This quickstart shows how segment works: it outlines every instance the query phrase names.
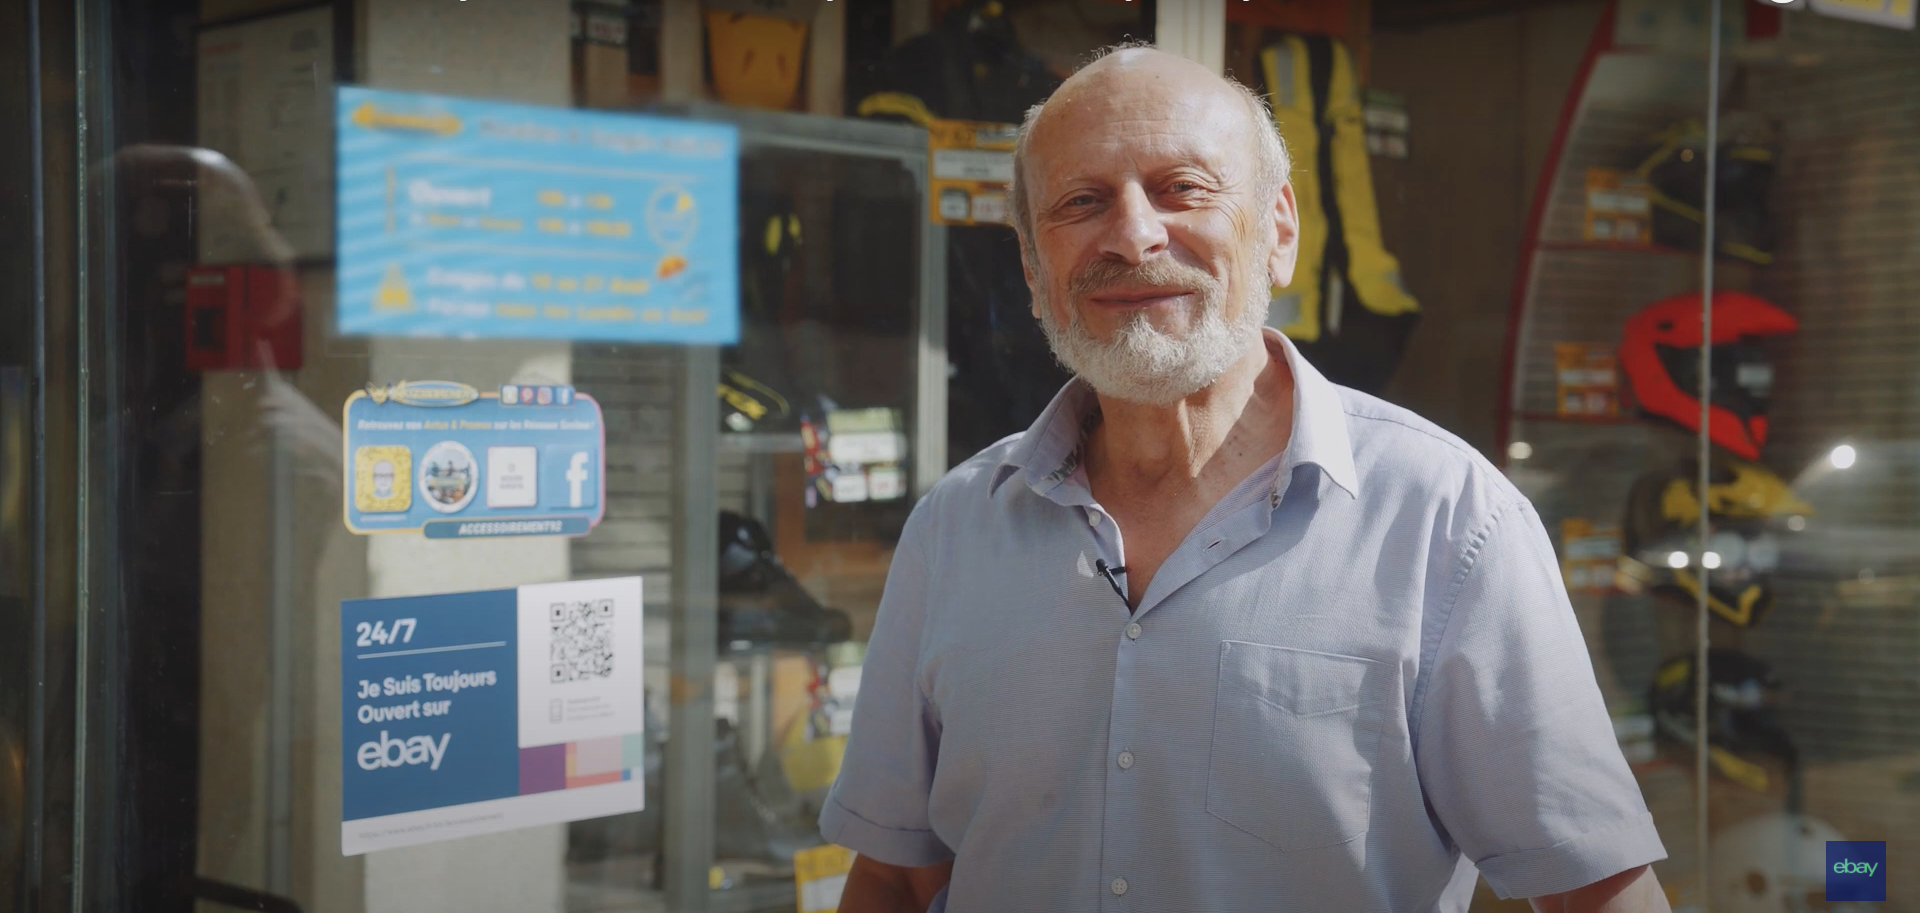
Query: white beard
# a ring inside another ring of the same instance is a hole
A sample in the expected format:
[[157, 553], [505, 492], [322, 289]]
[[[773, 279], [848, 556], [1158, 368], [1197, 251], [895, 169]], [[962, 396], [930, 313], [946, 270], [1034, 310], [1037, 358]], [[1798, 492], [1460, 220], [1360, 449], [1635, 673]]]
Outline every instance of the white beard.
[[1045, 297], [1040, 301], [1041, 325], [1057, 360], [1101, 394], [1120, 400], [1154, 406], [1169, 406], [1211, 385], [1244, 353], [1250, 335], [1257, 335], [1267, 319], [1269, 307], [1266, 282], [1250, 282], [1250, 287], [1257, 290], [1239, 316], [1230, 323], [1225, 317], [1225, 284], [1210, 279], [1202, 289], [1194, 320], [1184, 336], [1172, 336], [1153, 326], [1144, 310], [1134, 313], [1106, 343], [1094, 337], [1085, 326], [1078, 306], [1069, 306], [1067, 323], [1062, 327]]

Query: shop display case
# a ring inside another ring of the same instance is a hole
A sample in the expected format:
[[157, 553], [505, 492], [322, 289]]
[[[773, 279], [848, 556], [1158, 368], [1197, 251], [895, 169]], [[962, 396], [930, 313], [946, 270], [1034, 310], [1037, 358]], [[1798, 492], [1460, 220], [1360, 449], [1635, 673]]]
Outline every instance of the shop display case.
[[[1893, 248], [1913, 212], [1912, 168], [1866, 153], [1912, 138], [1914, 34], [1805, 13], [1754, 12], [1761, 4], [1725, 4], [1719, 53], [1706, 55], [1707, 28], [1681, 34], [1649, 24], [1670, 9], [1632, 1], [1609, 5], [1568, 99], [1540, 183], [1515, 286], [1500, 433], [1506, 470], [1547, 522], [1619, 736], [1670, 854], [1656, 869], [1680, 909], [1701, 909], [1703, 883], [1715, 910], [1801, 910], [1795, 897], [1822, 896], [1825, 840], [1881, 840], [1920, 813], [1920, 718], [1883, 708], [1912, 703], [1917, 606], [1901, 583], [1912, 574], [1909, 452], [1908, 381], [1915, 370], [1898, 286], [1910, 281], [1910, 258]], [[1707, 638], [1708, 755], [1697, 756], [1695, 662]], [[1703, 256], [1706, 199], [1713, 199], [1715, 257]], [[1712, 173], [1705, 166], [1709, 123], [1719, 140]], [[1709, 382], [1701, 384], [1702, 341], [1710, 348]], [[1894, 905], [1920, 901], [1891, 887]]]
[[[946, 469], [945, 234], [926, 217], [927, 136], [916, 127], [702, 105], [586, 110], [570, 69], [568, 5], [521, 3], [473, 9], [385, 1], [359, 4], [95, 4], [114, 29], [86, 33], [102, 77], [83, 93], [94, 130], [73, 154], [91, 168], [87, 256], [103, 266], [84, 302], [95, 334], [70, 340], [104, 368], [90, 388], [102, 518], [73, 531], [113, 599], [65, 654], [105, 684], [74, 708], [100, 740], [76, 863], [137, 873], [87, 886], [89, 908], [394, 909], [792, 909], [798, 855], [821, 844], [813, 818], [835, 770], [892, 545], [911, 505]], [[0, 424], [14, 443], [22, 416], [15, 374], [0, 370]], [[528, 698], [528, 688], [584, 683], [602, 697]], [[594, 732], [553, 736], [545, 726], [617, 717]], [[598, 587], [591, 598], [533, 596], [572, 586]], [[358, 439], [360, 433], [421, 434], [413, 441]]]
[[[653, 769], [670, 802], [711, 791], [713, 858], [685, 852], [697, 826], [654, 811], [574, 824], [569, 852], [572, 892], [583, 902], [625, 895], [636, 884], [665, 885], [673, 865], [713, 874], [715, 910], [792, 906], [795, 852], [821, 843], [813, 821], [846, 734], [858, 668], [858, 642], [871, 628], [893, 543], [915, 498], [946, 470], [944, 229], [926, 219], [926, 136], [920, 127], [695, 104], [660, 109], [673, 116], [730, 123], [740, 128], [742, 327], [740, 342], [705, 357], [683, 389], [632, 346], [575, 344], [574, 375], [609, 402], [610, 491], [605, 533], [576, 540], [571, 550], [576, 574], [636, 574], [662, 582], [649, 629], [648, 690], [662, 733], [656, 752], [712, 779], [704, 784]], [[711, 589], [693, 596], [716, 606], [700, 635], [674, 609], [677, 552], [719, 546]], [[706, 706], [667, 701], [676, 677], [716, 682]], [[683, 415], [674, 434], [645, 418]], [[690, 398], [718, 388], [699, 419]], [[711, 714], [711, 726], [685, 718]]]
[[[928, 130], [836, 113], [1013, 121], [1097, 44], [1141, 35], [1283, 94], [1334, 68], [1360, 105], [1348, 162], [1371, 178], [1364, 211], [1422, 303], [1418, 330], [1404, 307], [1370, 385], [1492, 454], [1546, 522], [1604, 700], [1669, 856], [1653, 866], [1677, 913], [1859, 912], [1822, 894], [1828, 841], [1885, 841], [1889, 911], [1920, 913], [1919, 853], [1903, 836], [1920, 811], [1920, 86], [1914, 0], [1571, 0], [1539, 3], [1334, 0], [1262, 4], [1216, 3], [595, 0], [431, 3], [414, 0], [33, 0], [0, 6], [0, 175], [22, 219], [0, 220], [0, 261], [18, 281], [0, 290], [0, 897], [24, 909], [748, 911], [825, 910], [848, 851], [822, 845], [815, 822], [844, 751], [864, 656], [897, 538], [914, 504], [955, 461], [1024, 426], [1064, 380], [1032, 323], [1015, 243], [986, 185], [951, 230], [930, 210]], [[480, 434], [552, 405], [556, 438], [361, 440], [356, 411], [391, 400], [414, 409], [495, 409]], [[516, 689], [589, 680], [620, 696], [621, 730], [518, 740], [573, 711]], [[1280, 28], [1339, 37], [1354, 63], [1267, 67]], [[664, 301], [703, 219], [714, 285]], [[596, 256], [622, 266], [553, 273], [553, 296], [517, 297], [539, 256], [578, 265]], [[709, 151], [695, 164], [613, 159], [669, 135]], [[473, 229], [459, 271], [407, 230]], [[415, 665], [461, 694], [417, 695], [406, 674], [354, 675], [373, 661]], [[521, 602], [525, 592], [584, 584], [618, 596]], [[1508, 270], [1518, 246], [1503, 360], [1494, 356]], [[587, 323], [581, 292], [633, 293]], [[402, 729], [459, 704], [466, 728]], [[1474, 911], [1524, 911], [1482, 882]], [[1567, 94], [1569, 50], [1598, 19]], [[1321, 116], [1296, 104], [1279, 117], [1298, 130]], [[460, 534], [460, 522], [547, 525]], [[534, 135], [554, 148], [491, 154]], [[349, 812], [371, 791], [397, 806]], [[484, 738], [490, 764], [458, 768]]]

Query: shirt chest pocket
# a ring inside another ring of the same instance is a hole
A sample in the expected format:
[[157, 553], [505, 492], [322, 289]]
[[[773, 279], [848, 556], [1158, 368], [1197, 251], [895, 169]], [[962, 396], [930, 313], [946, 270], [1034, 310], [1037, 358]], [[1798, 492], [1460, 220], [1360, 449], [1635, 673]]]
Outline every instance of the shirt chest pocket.
[[1389, 683], [1388, 665], [1357, 657], [1228, 640], [1221, 644], [1206, 801], [1208, 813], [1287, 852], [1346, 843], [1367, 832], [1371, 808], [1373, 770]]

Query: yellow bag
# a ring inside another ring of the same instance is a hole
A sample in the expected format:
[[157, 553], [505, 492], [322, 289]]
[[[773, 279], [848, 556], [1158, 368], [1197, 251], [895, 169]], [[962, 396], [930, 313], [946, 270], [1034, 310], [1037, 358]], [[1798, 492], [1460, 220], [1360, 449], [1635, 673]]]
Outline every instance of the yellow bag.
[[726, 103], [777, 110], [792, 109], [805, 61], [807, 22], [790, 19], [714, 10], [706, 11], [708, 49], [715, 93]]
[[780, 762], [790, 787], [797, 793], [802, 794], [830, 787], [837, 777], [847, 745], [847, 736], [824, 736], [808, 739], [806, 735], [809, 729], [807, 717], [801, 716], [790, 726], [780, 754]]

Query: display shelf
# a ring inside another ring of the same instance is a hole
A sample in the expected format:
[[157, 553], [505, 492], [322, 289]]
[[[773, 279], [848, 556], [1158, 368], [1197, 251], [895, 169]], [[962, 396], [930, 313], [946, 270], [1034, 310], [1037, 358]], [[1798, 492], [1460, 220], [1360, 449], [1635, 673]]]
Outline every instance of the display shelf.
[[1515, 420], [1521, 422], [1557, 423], [1592, 425], [1641, 425], [1645, 420], [1636, 416], [1626, 415], [1602, 416], [1560, 415], [1552, 412], [1522, 411], [1515, 413]]
[[746, 454], [779, 454], [804, 452], [804, 445], [800, 433], [723, 433], [718, 436], [718, 449], [721, 453]]
[[1535, 249], [1542, 252], [1557, 251], [1589, 251], [1650, 254], [1657, 255], [1696, 258], [1700, 255], [1696, 252], [1654, 244], [1577, 240], [1558, 240], [1544, 239], [1535, 244]]
[[[1559, 459], [1583, 461], [1595, 447], [1609, 449], [1605, 436], [1626, 433], [1638, 439], [1642, 420], [1634, 416], [1560, 416], [1555, 342], [1612, 343], [1619, 338], [1626, 320], [1647, 304], [1698, 286], [1698, 253], [1663, 244], [1585, 239], [1583, 235], [1587, 198], [1585, 176], [1590, 167], [1628, 168], [1645, 157], [1648, 138], [1675, 121], [1696, 116], [1704, 109], [1681, 100], [1705, 94], [1704, 68], [1661, 54], [1622, 49], [1613, 44], [1616, 5], [1608, 2], [1592, 34], [1552, 134], [1536, 187], [1513, 283], [1504, 360], [1496, 452], [1504, 461], [1507, 443], [1524, 433], [1535, 454], [1565, 451]], [[1581, 446], [1568, 450], [1559, 445], [1578, 440]]]
[[709, 908], [714, 913], [770, 913], [794, 909], [796, 886], [790, 882], [783, 882], [750, 884], [714, 892], [710, 895]]

